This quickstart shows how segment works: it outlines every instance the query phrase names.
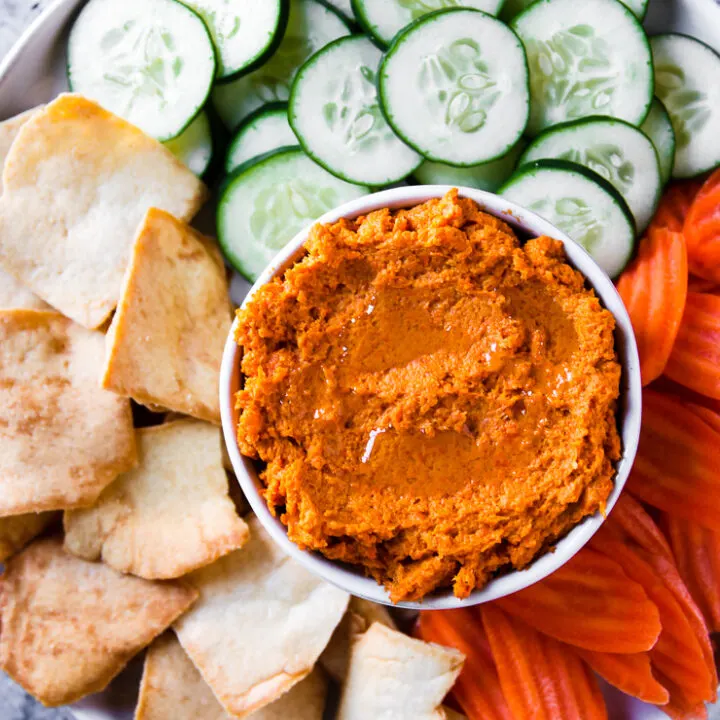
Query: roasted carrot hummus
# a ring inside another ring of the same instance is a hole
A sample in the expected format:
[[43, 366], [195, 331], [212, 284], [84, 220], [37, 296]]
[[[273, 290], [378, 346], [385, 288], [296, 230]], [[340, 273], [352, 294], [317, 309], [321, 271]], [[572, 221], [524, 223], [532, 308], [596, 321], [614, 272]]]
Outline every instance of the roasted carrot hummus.
[[267, 504], [280, 515], [293, 542], [335, 559], [358, 565], [388, 588], [394, 601], [418, 599], [438, 587], [452, 585], [458, 598], [485, 584], [496, 571], [523, 567], [586, 516], [602, 509], [613, 485], [614, 465], [620, 450], [615, 414], [620, 375], [613, 339], [614, 319], [565, 260], [562, 244], [545, 236], [521, 244], [510, 227], [453, 193], [402, 212], [383, 209], [361, 218], [313, 228], [303, 259], [261, 289], [241, 313], [237, 340], [243, 349], [244, 386], [237, 397], [240, 414], [238, 436], [242, 452], [261, 461]]

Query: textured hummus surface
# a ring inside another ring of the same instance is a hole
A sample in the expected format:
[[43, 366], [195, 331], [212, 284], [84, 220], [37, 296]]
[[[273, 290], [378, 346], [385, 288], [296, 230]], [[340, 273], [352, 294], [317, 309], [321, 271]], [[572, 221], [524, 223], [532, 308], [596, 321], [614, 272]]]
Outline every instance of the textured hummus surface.
[[614, 351], [614, 319], [566, 260], [561, 243], [544, 236], [521, 244], [510, 228], [455, 192], [405, 211], [380, 210], [358, 219], [313, 228], [304, 256], [281, 276], [260, 289], [240, 315], [237, 339], [243, 350], [244, 385], [237, 398], [240, 415], [238, 435], [242, 452], [259, 460], [266, 501], [288, 527], [289, 537], [302, 548], [317, 550], [330, 558], [358, 565], [389, 589], [393, 601], [418, 599], [437, 588], [451, 585], [459, 598], [484, 585], [497, 572], [526, 566], [587, 515], [602, 511], [613, 486], [614, 466], [621, 451], [615, 416], [621, 370]]

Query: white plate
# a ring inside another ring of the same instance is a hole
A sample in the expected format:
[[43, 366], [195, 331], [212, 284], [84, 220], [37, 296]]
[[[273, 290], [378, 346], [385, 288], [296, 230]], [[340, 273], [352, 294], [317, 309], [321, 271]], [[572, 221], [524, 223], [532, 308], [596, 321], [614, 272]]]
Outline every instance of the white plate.
[[[56, 0], [32, 25], [0, 65], [0, 120], [50, 100], [58, 93], [67, 89], [65, 73], [65, 35], [75, 12], [86, 0]], [[672, 31], [685, 33], [699, 38], [720, 52], [720, 9], [713, 0], [651, 0], [645, 24], [650, 32]], [[141, 665], [135, 661], [105, 692], [87, 698], [72, 707], [78, 720], [132, 720]], [[667, 716], [656, 708], [627, 697], [609, 688], [605, 688], [610, 720], [661, 720]], [[233, 282], [232, 295], [236, 303], [241, 300], [248, 287], [246, 282], [237, 277]], [[710, 717], [720, 720], [720, 709], [714, 707]]]

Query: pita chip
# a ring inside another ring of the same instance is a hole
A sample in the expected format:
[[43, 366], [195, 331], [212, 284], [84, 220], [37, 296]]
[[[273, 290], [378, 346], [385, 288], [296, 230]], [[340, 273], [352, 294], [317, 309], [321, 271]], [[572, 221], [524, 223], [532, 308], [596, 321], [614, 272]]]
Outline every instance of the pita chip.
[[156, 583], [120, 574], [103, 564], [86, 562], [64, 552], [61, 538], [46, 538], [35, 542], [8, 561], [0, 589], [0, 668], [45, 705], [57, 706], [73, 702], [86, 695], [104, 689], [132, 657], [160, 634], [191, 605], [197, 596], [196, 591], [180, 583]]
[[149, 579], [167, 579], [176, 578], [205, 565], [242, 546], [248, 538], [248, 527], [238, 515], [228, 493], [228, 481], [222, 462], [220, 430], [216, 427], [201, 421], [189, 419], [136, 430], [140, 466], [115, 480], [103, 493], [92, 508], [65, 512], [65, 549], [87, 560], [102, 560], [116, 570]]
[[[220, 704], [181, 646], [173, 633], [167, 633], [154, 641], [146, 656], [135, 720], [234, 720]], [[326, 697], [327, 683], [321, 671], [315, 670], [276, 701], [251, 715], [252, 720], [322, 720]]]
[[0, 562], [4, 562], [9, 557], [20, 550], [39, 534], [57, 517], [57, 513], [46, 512], [44, 513], [30, 513], [16, 516], [0, 517]]
[[107, 335], [108, 349], [107, 359], [101, 382], [103, 387], [149, 406], [158, 406], [220, 424], [219, 375], [224, 345], [231, 326], [231, 314], [225, 268], [213, 241], [197, 233], [184, 223], [161, 210], [151, 209], [144, 218], [133, 246], [117, 310]]
[[0, 122], [0, 194], [2, 194], [2, 180], [1, 175], [5, 160], [16, 137], [20, 129], [27, 121], [39, 108], [33, 108], [8, 119], [4, 121]]
[[442, 709], [445, 713], [444, 720], [467, 720], [466, 716], [446, 706], [443, 706]]
[[0, 308], [7, 309], [21, 308], [24, 309], [51, 309], [48, 305], [13, 277], [7, 273], [0, 269]]
[[250, 538], [245, 547], [188, 576], [189, 582], [199, 590], [200, 597], [194, 608], [173, 626], [182, 645], [225, 709], [234, 716], [243, 718], [276, 700], [308, 675], [343, 615], [348, 603], [348, 595], [311, 574], [279, 549], [262, 528], [256, 518], [249, 520]]
[[207, 192], [204, 186], [169, 150], [130, 124], [81, 96], [65, 94], [36, 112], [21, 126], [6, 158], [2, 177], [3, 193], [0, 197], [0, 265], [44, 300], [83, 326], [93, 329], [102, 325], [116, 306], [136, 229], [149, 207], [160, 207], [183, 219], [190, 219], [203, 203]]
[[358, 597], [351, 597], [348, 610], [333, 634], [327, 646], [320, 657], [319, 662], [332, 678], [338, 682], [342, 682], [346, 677], [351, 647], [355, 640], [371, 626], [374, 622], [378, 622], [392, 629], [397, 629], [395, 624], [387, 609], [383, 606]]
[[104, 335], [80, 327], [58, 313], [33, 310], [0, 310], [0, 516], [92, 505], [110, 481], [136, 464], [135, 439], [129, 402], [97, 386], [97, 375], [104, 353]]
[[375, 622], [353, 645], [347, 678], [342, 690], [337, 720], [361, 720], [384, 717], [396, 720], [446, 720], [446, 712], [440, 705], [462, 669], [464, 657], [459, 651], [414, 639]]

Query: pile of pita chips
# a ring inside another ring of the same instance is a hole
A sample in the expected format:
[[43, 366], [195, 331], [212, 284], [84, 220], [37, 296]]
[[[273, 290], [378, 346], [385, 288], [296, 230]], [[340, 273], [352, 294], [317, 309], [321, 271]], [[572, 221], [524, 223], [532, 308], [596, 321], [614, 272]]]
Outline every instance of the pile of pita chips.
[[147, 405], [161, 407], [219, 424], [219, 374], [223, 348], [231, 326], [231, 312], [226, 274], [221, 257], [214, 243], [167, 213], [151, 208], [140, 225], [122, 287], [119, 305], [108, 332], [108, 357], [102, 377], [103, 387]]
[[188, 576], [190, 583], [200, 591], [200, 597], [192, 609], [175, 623], [174, 628], [183, 647], [225, 709], [231, 714], [241, 718], [277, 699], [309, 674], [347, 608], [349, 596], [313, 575], [283, 553], [265, 532], [255, 518], [249, 521], [250, 539], [244, 548]]
[[27, 545], [31, 540], [41, 533], [58, 517], [58, 513], [46, 512], [44, 513], [30, 513], [6, 517], [0, 517], [0, 564]]
[[149, 579], [175, 579], [243, 546], [248, 537], [248, 527], [238, 515], [228, 493], [228, 481], [222, 462], [220, 430], [216, 427], [201, 421], [186, 419], [137, 430], [139, 464], [137, 468], [121, 476], [107, 488], [92, 508], [65, 512], [65, 548], [88, 561], [101, 559], [116, 570]]
[[21, 128], [39, 108], [34, 108], [2, 122], [0, 122], [0, 194], [2, 194], [2, 169], [4, 166], [6, 158], [15, 139]]
[[133, 656], [161, 633], [195, 601], [198, 592], [182, 583], [155, 583], [118, 573], [104, 564], [86, 562], [64, 552], [60, 538], [47, 538], [36, 542], [8, 561], [2, 580], [2, 593], [0, 597], [0, 668], [47, 706], [56, 706], [72, 702], [89, 693], [101, 691]]

